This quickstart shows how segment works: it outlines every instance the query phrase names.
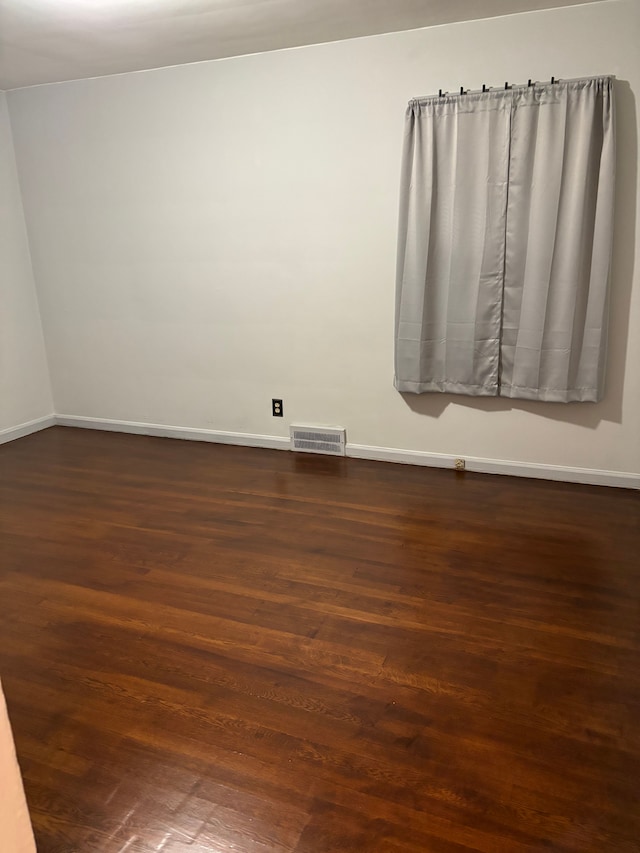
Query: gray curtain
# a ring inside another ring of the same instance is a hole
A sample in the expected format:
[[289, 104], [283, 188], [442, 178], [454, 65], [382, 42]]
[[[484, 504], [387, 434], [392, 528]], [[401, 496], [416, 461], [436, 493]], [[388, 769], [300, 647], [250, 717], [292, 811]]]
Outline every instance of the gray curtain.
[[402, 172], [397, 277], [395, 386], [401, 391], [495, 395], [562, 402], [596, 400], [602, 397], [605, 364], [609, 273], [612, 237], [615, 152], [612, 78], [603, 77], [459, 96], [436, 97], [411, 101], [407, 110]]

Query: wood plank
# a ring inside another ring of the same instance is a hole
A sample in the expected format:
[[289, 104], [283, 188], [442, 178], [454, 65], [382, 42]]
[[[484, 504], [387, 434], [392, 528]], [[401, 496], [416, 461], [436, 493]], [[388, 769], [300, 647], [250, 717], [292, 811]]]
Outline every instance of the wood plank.
[[562, 853], [625, 853], [640, 850], [640, 501], [629, 491], [439, 471], [388, 464], [57, 428], [0, 446], [0, 667], [40, 853], [169, 853], [228, 850], [274, 853], [446, 853], [553, 850]]

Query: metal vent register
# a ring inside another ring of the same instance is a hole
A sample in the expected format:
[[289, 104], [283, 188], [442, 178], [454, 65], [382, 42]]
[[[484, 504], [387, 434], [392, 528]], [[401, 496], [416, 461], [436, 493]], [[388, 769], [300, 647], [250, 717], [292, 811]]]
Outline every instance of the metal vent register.
[[336, 428], [305, 426], [295, 426], [290, 426], [291, 448], [294, 451], [344, 456], [346, 444], [345, 430], [341, 428]]

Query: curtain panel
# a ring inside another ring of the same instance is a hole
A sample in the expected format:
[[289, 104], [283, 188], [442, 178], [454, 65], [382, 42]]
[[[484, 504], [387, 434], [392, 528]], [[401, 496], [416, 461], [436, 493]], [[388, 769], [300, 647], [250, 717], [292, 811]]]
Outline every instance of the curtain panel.
[[609, 276], [612, 241], [615, 139], [612, 77], [600, 77], [479, 93], [412, 100], [407, 108], [402, 169], [398, 251], [395, 345], [395, 387], [402, 392], [443, 392], [564, 402], [600, 400], [603, 393], [606, 355]]

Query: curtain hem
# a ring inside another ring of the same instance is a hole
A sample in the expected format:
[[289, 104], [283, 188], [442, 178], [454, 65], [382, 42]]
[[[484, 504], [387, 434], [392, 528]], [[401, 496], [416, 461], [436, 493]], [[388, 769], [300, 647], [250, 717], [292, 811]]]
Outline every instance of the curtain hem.
[[405, 380], [401, 380], [396, 377], [394, 380], [394, 386], [398, 391], [418, 394], [422, 393], [435, 392], [466, 395], [473, 396], [498, 396], [498, 388], [497, 384], [480, 385], [474, 385], [449, 381], [437, 381], [417, 382]]
[[565, 403], [574, 402], [599, 402], [603, 395], [595, 388], [558, 389], [546, 388], [531, 388], [527, 387], [503, 385], [500, 389], [499, 396], [515, 399], [524, 399], [540, 401]]

